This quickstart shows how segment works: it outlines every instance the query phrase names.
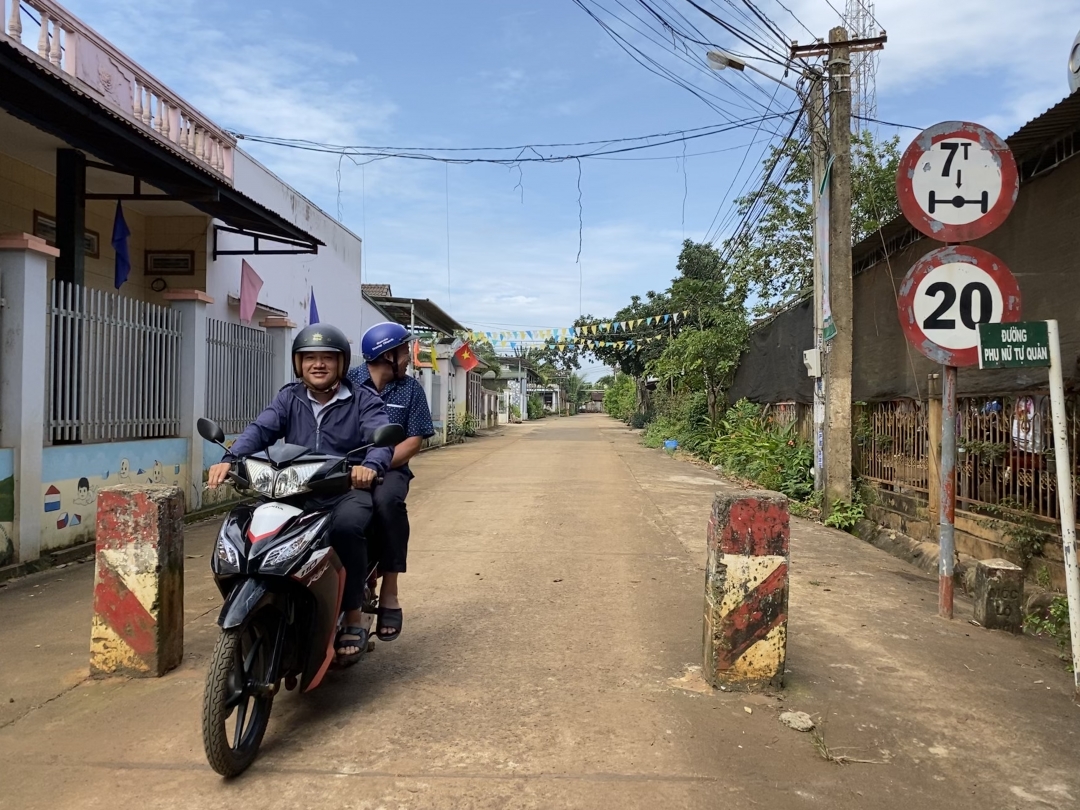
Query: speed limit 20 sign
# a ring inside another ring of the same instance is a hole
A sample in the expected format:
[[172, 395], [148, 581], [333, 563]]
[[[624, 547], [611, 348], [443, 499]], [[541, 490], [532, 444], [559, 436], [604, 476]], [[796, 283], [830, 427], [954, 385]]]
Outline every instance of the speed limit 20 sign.
[[981, 238], [1002, 224], [1016, 203], [1019, 187], [1018, 171], [1011, 150], [999, 136], [985, 127], [974, 123], [953, 121], [940, 123], [923, 131], [906, 149], [897, 171], [897, 194], [902, 211], [910, 223], [926, 236], [946, 243], [967, 242]]
[[901, 324], [908, 341], [927, 358], [947, 366], [969, 366], [978, 364], [979, 323], [1018, 322], [1021, 314], [1020, 292], [1015, 278], [1002, 261], [986, 251], [968, 246], [949, 246], [932, 251], [915, 264], [906, 275], [898, 293], [898, 305]]

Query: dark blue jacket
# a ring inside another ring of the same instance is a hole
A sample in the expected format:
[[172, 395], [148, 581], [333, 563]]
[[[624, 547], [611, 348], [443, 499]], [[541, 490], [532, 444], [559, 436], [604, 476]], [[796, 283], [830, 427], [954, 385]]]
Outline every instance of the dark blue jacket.
[[[236, 440], [222, 460], [229, 462], [263, 451], [279, 440], [307, 447], [313, 452], [341, 456], [371, 442], [375, 430], [390, 423], [382, 398], [368, 385], [355, 385], [345, 379], [340, 383], [352, 393], [350, 398], [329, 403], [322, 413], [321, 423], [317, 423], [303, 382], [292, 383], [282, 388], [271, 403]], [[392, 448], [370, 448], [363, 460], [363, 465], [381, 474], [389, 469], [393, 453]]]

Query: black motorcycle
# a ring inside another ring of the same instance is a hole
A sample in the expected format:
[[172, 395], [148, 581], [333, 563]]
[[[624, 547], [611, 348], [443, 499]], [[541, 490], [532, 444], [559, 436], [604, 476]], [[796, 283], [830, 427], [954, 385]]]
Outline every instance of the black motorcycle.
[[[372, 447], [391, 447], [404, 439], [404, 429], [392, 423], [375, 430], [372, 443], [341, 457], [313, 453], [303, 446], [282, 443], [234, 464], [228, 478], [239, 490], [261, 496], [257, 502], [235, 506], [221, 526], [210, 562], [215, 581], [225, 600], [218, 622], [221, 629], [207, 676], [202, 715], [204, 748], [211, 767], [222, 776], [237, 776], [253, 762], [267, 727], [273, 701], [281, 686], [308, 692], [317, 687], [335, 658], [334, 640], [339, 625], [346, 572], [329, 542], [330, 509], [304, 511], [304, 502], [314, 497], [344, 494], [351, 488], [351, 458]], [[377, 574], [373, 567], [367, 579], [362, 627], [369, 632], [375, 617], [374, 587]], [[224, 447], [223, 429], [208, 419], [197, 420], [200, 436]]]

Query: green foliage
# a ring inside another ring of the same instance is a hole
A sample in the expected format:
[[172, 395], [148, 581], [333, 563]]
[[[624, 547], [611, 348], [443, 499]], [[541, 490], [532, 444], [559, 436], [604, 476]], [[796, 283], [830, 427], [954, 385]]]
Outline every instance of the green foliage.
[[447, 443], [451, 444], [462, 443], [468, 438], [477, 436], [476, 421], [470, 412], [466, 411], [459, 414], [455, 413], [448, 426]]
[[[812, 167], [810, 150], [792, 138], [772, 149], [762, 162], [768, 168], [775, 163], [779, 168], [773, 177], [784, 178], [737, 200], [739, 217], [743, 217], [766, 201], [763, 213], [752, 230], [724, 243], [724, 252], [732, 257], [733, 277], [753, 290], [760, 301], [758, 311], [769, 311], [796, 297], [812, 285], [813, 251], [813, 219], [811, 184]], [[899, 213], [895, 189], [895, 179], [900, 156], [898, 136], [879, 143], [868, 130], [852, 138], [852, 230], [853, 244], [862, 240]], [[780, 173], [790, 161], [790, 171]]]
[[1052, 539], [1051, 535], [1042, 528], [1031, 511], [1014, 498], [1007, 497], [993, 505], [982, 505], [979, 510], [995, 515], [995, 519], [988, 521], [988, 526], [1001, 531], [1026, 571], [1034, 557], [1042, 556], [1043, 546]]
[[636, 388], [634, 380], [631, 376], [624, 374], [617, 374], [614, 383], [605, 391], [603, 403], [605, 411], [614, 418], [628, 422], [635, 411], [636, 401]]
[[811, 445], [800, 438], [794, 425], [780, 427], [763, 420], [759, 406], [742, 399], [729, 410], [722, 420], [712, 448], [712, 461], [730, 474], [751, 480], [763, 487], [780, 492], [795, 500], [806, 500], [813, 492], [813, 481], [811, 473], [813, 458]]
[[530, 420], [537, 420], [546, 417], [543, 400], [538, 394], [532, 394], [528, 396], [527, 405], [527, 415]]
[[1060, 656], [1063, 660], [1071, 662], [1070, 618], [1067, 600], [1066, 596], [1056, 596], [1046, 611], [1041, 614], [1036, 613], [1030, 614], [1025, 618], [1024, 629], [1034, 634], [1047, 636], [1053, 639], [1057, 644]]
[[857, 496], [854, 502], [848, 503], [838, 499], [834, 500], [828, 516], [825, 521], [825, 525], [845, 531], [850, 531], [861, 520], [865, 517], [865, 508]]
[[512, 418], [520, 420], [521, 416], [521, 412], [519, 406], [515, 404], [511, 404], [509, 407], [509, 413]]

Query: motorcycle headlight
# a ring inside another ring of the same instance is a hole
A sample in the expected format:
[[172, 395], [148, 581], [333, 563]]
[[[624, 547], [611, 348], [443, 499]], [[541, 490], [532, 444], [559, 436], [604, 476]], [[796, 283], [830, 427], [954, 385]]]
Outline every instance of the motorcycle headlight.
[[308, 480], [323, 466], [321, 462], [315, 463], [294, 465], [278, 473], [274, 486], [273, 498], [283, 498], [304, 491]]
[[270, 464], [249, 459], [245, 462], [249, 483], [252, 488], [261, 493], [270, 497], [274, 497], [274, 471]]
[[239, 559], [238, 554], [234, 546], [233, 546], [222, 533], [217, 539], [216, 554], [219, 561], [235, 569], [239, 569]]
[[314, 541], [328, 521], [330, 517], [323, 517], [297, 537], [270, 550], [263, 559], [260, 567], [264, 569], [277, 568], [303, 553]]

